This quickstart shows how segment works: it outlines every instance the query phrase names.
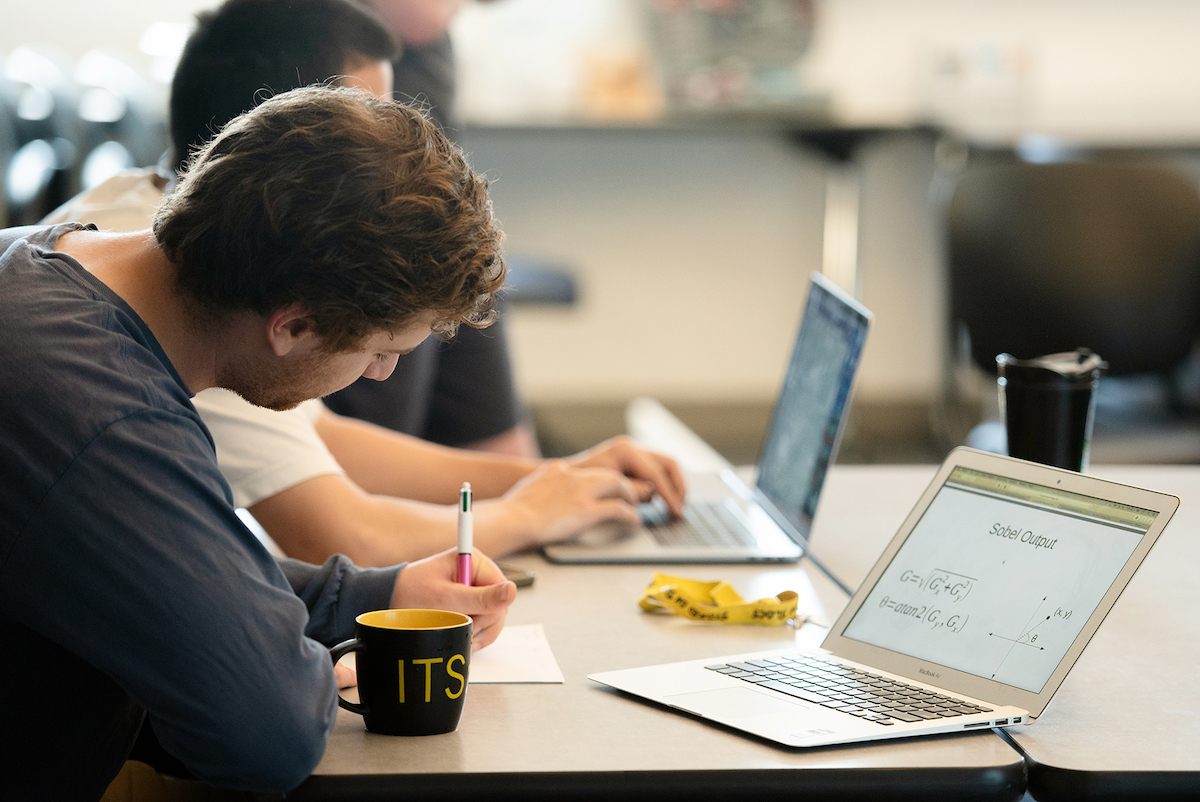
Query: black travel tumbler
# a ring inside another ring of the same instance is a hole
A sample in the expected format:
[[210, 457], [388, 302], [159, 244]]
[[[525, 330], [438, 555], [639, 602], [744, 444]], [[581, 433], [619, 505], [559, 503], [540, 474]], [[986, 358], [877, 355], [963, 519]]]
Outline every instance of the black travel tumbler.
[[1001, 410], [1007, 428], [1008, 455], [1070, 470], [1083, 471], [1087, 469], [1094, 414], [1094, 394], [1100, 376], [1108, 364], [1089, 349], [1081, 348], [1075, 351], [1052, 354], [1027, 360], [1020, 360], [1007, 353], [996, 356]]

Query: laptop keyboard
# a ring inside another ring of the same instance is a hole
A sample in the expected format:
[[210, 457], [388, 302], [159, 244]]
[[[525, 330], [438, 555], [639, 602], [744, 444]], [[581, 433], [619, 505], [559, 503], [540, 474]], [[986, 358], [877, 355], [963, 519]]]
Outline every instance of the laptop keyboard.
[[900, 722], [912, 722], [946, 718], [991, 711], [941, 694], [827, 660], [807, 655], [794, 655], [707, 666], [705, 668], [801, 699], [887, 726]]
[[672, 519], [655, 511], [643, 513], [643, 519], [651, 536], [660, 544], [668, 546], [688, 546], [727, 547], [752, 546], [756, 544], [755, 539], [723, 501], [705, 501], [699, 500], [684, 504], [682, 519]]

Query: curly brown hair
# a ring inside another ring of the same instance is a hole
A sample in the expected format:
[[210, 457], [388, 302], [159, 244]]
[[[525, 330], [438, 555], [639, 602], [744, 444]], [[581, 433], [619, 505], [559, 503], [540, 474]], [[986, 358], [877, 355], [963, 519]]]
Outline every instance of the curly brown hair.
[[503, 236], [494, 219], [486, 179], [473, 172], [460, 152], [421, 111], [353, 89], [316, 85], [279, 94], [232, 121], [191, 159], [176, 191], [168, 196], [154, 217], [153, 228], [158, 243], [177, 268], [179, 287], [203, 309], [214, 315], [246, 310], [265, 315], [298, 301], [306, 309], [316, 332], [331, 350], [352, 350], [366, 337], [380, 330], [397, 331], [432, 311], [439, 331], [450, 333], [462, 322], [481, 328], [494, 320], [494, 295], [503, 282], [505, 269], [500, 250]]

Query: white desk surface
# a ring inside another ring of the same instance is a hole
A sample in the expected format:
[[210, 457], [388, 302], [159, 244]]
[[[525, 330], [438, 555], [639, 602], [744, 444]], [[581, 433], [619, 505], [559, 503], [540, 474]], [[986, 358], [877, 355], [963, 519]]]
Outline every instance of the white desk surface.
[[[360, 717], [341, 710], [325, 756], [313, 776], [293, 796], [313, 799], [345, 793], [382, 798], [395, 793], [439, 795], [451, 790], [533, 798], [604, 791], [623, 798], [669, 792], [759, 789], [768, 796], [796, 799], [797, 792], [812, 792], [824, 799], [877, 798], [880, 788], [920, 798], [1020, 799], [1025, 786], [1022, 757], [995, 733], [985, 732], [809, 750], [784, 749], [623, 695], [586, 679], [593, 672], [787, 646], [796, 641], [819, 643], [823, 630], [722, 626], [642, 613], [636, 603], [656, 569], [652, 566], [553, 566], [533, 554], [505, 560], [537, 571], [535, 586], [521, 590], [507, 620], [512, 624], [541, 623], [566, 680], [562, 685], [472, 685], [458, 732], [423, 738], [399, 738], [366, 733]], [[699, 579], [726, 579], [749, 600], [791, 589], [801, 593], [801, 608], [820, 611], [830, 623], [847, 598], [806, 560], [796, 566], [659, 566], [659, 570]], [[845, 510], [839, 525], [873, 530], [862, 541], [872, 541], [877, 527], [884, 543], [918, 493], [890, 487], [884, 498], [877, 489], [858, 497], [871, 483], [853, 469], [835, 469], [830, 481], [829, 510]], [[910, 485], [931, 472], [927, 469], [898, 469]], [[869, 556], [849, 558], [847, 566], [872, 563]], [[888, 509], [872, 517], [868, 508]], [[836, 532], [820, 532], [832, 542]]]
[[[770, 648], [790, 642], [790, 630], [711, 626], [639, 613], [635, 602], [653, 567], [566, 567], [549, 565], [534, 555], [511, 560], [539, 572], [535, 587], [521, 591], [508, 620], [513, 623], [542, 623], [567, 681], [562, 685], [473, 686], [459, 732], [416, 740], [366, 734], [359, 718], [342, 710], [325, 758], [296, 798], [355, 790], [368, 798], [399, 790], [436, 795], [450, 787], [519, 792], [531, 798], [603, 786], [623, 795], [652, 792], [664, 785], [683, 791], [698, 781], [718, 790], [723, 782], [778, 787], [782, 796], [812, 790], [848, 798], [865, 795], [864, 785], [895, 790], [925, 788], [929, 797], [981, 789], [997, 798], [1019, 798], [1010, 780], [1027, 768], [1030, 794], [1037, 799], [1080, 799], [1087, 790], [1109, 798], [1194, 793], [1200, 781], [1200, 624], [1193, 611], [1200, 609], [1200, 467], [1093, 466], [1096, 475], [1179, 495], [1182, 507], [1037, 723], [1009, 731], [1027, 756], [1026, 765], [993, 732], [807, 751], [784, 750], [630, 698], [586, 680], [593, 671]], [[861, 580], [935, 472], [934, 466], [838, 466], [831, 472], [814, 528], [813, 553], [851, 587]], [[844, 602], [842, 593], [806, 560], [796, 567], [663, 567], [684, 576], [728, 579], [749, 599], [793, 589], [832, 620]], [[803, 641], [820, 637], [809, 627], [797, 636]]]
[[[1200, 466], [1093, 466], [1089, 474], [1180, 496], [1180, 509], [1091, 641], [1040, 719], [1031, 725], [1008, 730], [1030, 759], [1030, 792], [1036, 799], [1080, 799], [1084, 786], [1113, 798], [1200, 792], [1200, 535]], [[855, 588], [933, 475], [934, 466], [844, 466], [833, 471], [814, 526], [813, 551], [842, 581]]]

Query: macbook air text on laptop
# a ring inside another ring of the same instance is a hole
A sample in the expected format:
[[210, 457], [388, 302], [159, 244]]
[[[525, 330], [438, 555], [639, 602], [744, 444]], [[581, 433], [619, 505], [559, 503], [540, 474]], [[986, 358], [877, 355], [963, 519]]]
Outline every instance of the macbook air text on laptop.
[[663, 506], [644, 505], [644, 527], [608, 523], [588, 530], [567, 541], [542, 547], [547, 559], [562, 563], [714, 563], [795, 561], [803, 554], [827, 470], [835, 457], [872, 313], [819, 274], [814, 273], [782, 390], [779, 394], [761, 456], [755, 488], [748, 487], [729, 469], [718, 474], [687, 474], [688, 496], [682, 520], [670, 520]]
[[1011, 458], [960, 448], [952, 452], [816, 652], [764, 652], [593, 674], [591, 680], [794, 748], [1025, 724], [1041, 713], [1177, 508], [1178, 498]]

